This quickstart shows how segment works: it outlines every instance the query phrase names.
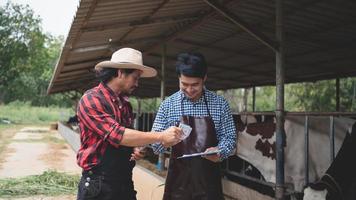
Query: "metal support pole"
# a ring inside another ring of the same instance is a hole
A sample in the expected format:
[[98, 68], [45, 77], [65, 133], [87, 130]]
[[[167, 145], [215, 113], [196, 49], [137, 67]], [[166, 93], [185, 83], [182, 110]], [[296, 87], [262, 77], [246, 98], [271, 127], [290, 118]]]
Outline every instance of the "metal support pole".
[[147, 131], [151, 131], [150, 126], [150, 121], [151, 123], [150, 119], [151, 117], [150, 113], [146, 113], [147, 117], [146, 118], [146, 129]]
[[147, 131], [146, 127], [146, 123], [147, 119], [146, 121], [147, 115], [147, 113], [143, 113], [142, 121], [143, 125], [143, 126], [142, 130], [145, 131]]
[[332, 163], [335, 157], [335, 139], [334, 122], [334, 116], [331, 116], [330, 119], [330, 128], [329, 132], [330, 146], [330, 163]]
[[352, 81], [353, 87], [353, 94], [351, 102], [351, 111], [354, 111], [354, 107], [353, 106], [356, 101], [356, 80], [354, 80]]
[[283, 29], [282, 0], [276, 0], [276, 38], [279, 45], [278, 50], [276, 53], [276, 114], [276, 191], [275, 196], [277, 200], [283, 200], [284, 198], [284, 147], [285, 143], [284, 120], [284, 114], [285, 116], [284, 109], [284, 65], [283, 34]]
[[305, 118], [304, 137], [305, 135], [305, 158], [304, 156], [305, 162], [304, 160], [305, 166], [305, 185], [306, 187], [309, 183], [309, 116], [306, 115]]
[[[166, 53], [166, 44], [163, 44], [162, 49], [162, 53], [161, 70], [161, 102], [163, 102], [165, 95], [165, 71]], [[163, 171], [164, 169], [165, 160], [165, 156], [164, 153], [160, 153], [159, 155], [158, 164], [157, 162], [157, 167], [159, 171]]]
[[136, 130], [139, 130], [139, 125], [140, 125], [139, 121], [141, 114], [141, 100], [139, 99], [137, 99], [137, 110], [135, 120], [135, 124], [134, 126]]
[[164, 44], [162, 48], [162, 53], [161, 70], [161, 94], [160, 92], [161, 101], [163, 101], [165, 97], [166, 90], [165, 81], [165, 71], [166, 55], [166, 45]]
[[336, 111], [339, 112], [340, 110], [340, 80], [338, 77], [336, 80]]
[[255, 85], [252, 89], [252, 107], [254, 113], [256, 110], [256, 88]]
[[243, 103], [243, 112], [247, 112], [248, 108], [248, 88], [244, 88]]

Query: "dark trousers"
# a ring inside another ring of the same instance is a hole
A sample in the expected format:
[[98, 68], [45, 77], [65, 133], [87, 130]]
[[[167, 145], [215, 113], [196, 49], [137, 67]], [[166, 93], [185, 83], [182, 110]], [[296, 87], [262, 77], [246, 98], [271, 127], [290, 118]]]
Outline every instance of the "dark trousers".
[[90, 175], [83, 174], [79, 183], [78, 188], [78, 193], [77, 200], [136, 200], [136, 192], [134, 189], [133, 180], [124, 181], [116, 179], [110, 179], [110, 177], [105, 177], [101, 175]]

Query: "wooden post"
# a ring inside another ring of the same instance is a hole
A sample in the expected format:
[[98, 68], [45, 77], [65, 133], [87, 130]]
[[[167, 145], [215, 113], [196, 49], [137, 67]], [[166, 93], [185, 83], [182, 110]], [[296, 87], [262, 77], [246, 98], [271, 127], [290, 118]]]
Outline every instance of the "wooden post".
[[[165, 43], [162, 47], [162, 54], [161, 71], [161, 77], [160, 75], [161, 81], [161, 101], [162, 103], [165, 97], [165, 71], [166, 53], [166, 45]], [[157, 162], [157, 167], [159, 171], [163, 171], [164, 169], [165, 160], [165, 156], [164, 153], [160, 153], [159, 155], [158, 164]]]

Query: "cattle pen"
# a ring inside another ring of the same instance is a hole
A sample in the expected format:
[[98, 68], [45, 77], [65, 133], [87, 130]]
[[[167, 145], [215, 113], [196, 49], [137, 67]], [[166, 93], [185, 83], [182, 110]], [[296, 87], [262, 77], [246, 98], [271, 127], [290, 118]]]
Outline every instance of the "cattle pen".
[[[304, 169], [310, 169], [309, 160], [309, 148], [310, 144], [309, 144], [310, 118], [315, 117], [323, 117], [326, 119], [327, 129], [321, 131], [328, 137], [329, 141], [326, 147], [329, 153], [329, 164], [334, 160], [335, 156], [341, 145], [340, 142], [336, 146], [335, 141], [335, 117], [351, 117], [356, 118], [356, 113], [354, 112], [286, 112], [286, 117], [290, 116], [294, 116], [303, 118], [303, 122], [302, 127], [304, 131], [297, 134], [302, 136], [304, 139], [302, 145], [298, 148], [304, 149], [304, 153], [301, 149], [300, 153], [304, 154], [303, 161], [303, 165]], [[256, 175], [252, 176], [245, 173], [246, 170], [251, 164], [239, 158], [237, 153], [225, 161], [222, 166], [223, 173], [225, 177], [228, 176], [232, 179], [240, 178], [259, 184], [254, 186], [254, 190], [262, 185], [270, 188], [274, 188], [276, 183], [264, 181], [260, 172], [258, 172], [257, 178]], [[144, 131], [150, 131], [155, 117], [155, 113], [140, 113], [136, 119], [136, 129]], [[275, 116], [275, 112], [242, 112], [234, 114], [234, 119], [238, 116], [245, 116], [249, 115], [254, 116], [258, 116], [266, 118]], [[309, 178], [309, 170], [305, 170], [303, 176], [304, 175], [303, 188], [309, 185], [309, 180], [316, 181], [315, 178]], [[286, 194], [294, 196], [300, 196], [302, 191], [297, 191], [292, 188], [287, 188]], [[268, 189], [264, 188], [259, 191], [271, 195], [271, 189], [268, 193]], [[166, 152], [164, 157], [169, 157], [170, 153]], [[240, 166], [235, 166], [237, 161]], [[230, 163], [235, 163], [231, 168]], [[343, 137], [347, 133], [343, 132]], [[323, 166], [323, 169], [328, 166]], [[252, 185], [247, 183], [250, 187]], [[236, 126], [237, 126], [236, 120], [235, 119]], [[317, 175], [321, 177], [321, 174]]]
[[[182, 51], [199, 51], [206, 56], [209, 69], [209, 80], [206, 85], [210, 90], [221, 90], [271, 85], [276, 85], [276, 106], [273, 114], [276, 118], [276, 177], [274, 187], [276, 200], [284, 199], [286, 195], [285, 187], [283, 134], [285, 117], [291, 114], [284, 110], [284, 84], [331, 79], [336, 79], [336, 102], [339, 102], [339, 78], [356, 76], [356, 48], [355, 44], [356, 38], [356, 2], [349, 0], [337, 1], [305, 0], [301, 1], [285, 0], [266, 1], [252, 0], [245, 1], [223, 0], [163, 0], [147, 1], [81, 0], [48, 89], [49, 94], [72, 91], [83, 92], [97, 83], [93, 67], [97, 63], [106, 59], [117, 49], [128, 46], [140, 49], [144, 54], [144, 61], [150, 66], [155, 66], [159, 73], [159, 77], [141, 82], [142, 87], [134, 95], [140, 98], [164, 97], [174, 92], [178, 87], [173, 66], [176, 54]], [[354, 113], [336, 113], [320, 113], [331, 116], [354, 115]], [[305, 142], [308, 143], [308, 128], [305, 128]], [[335, 157], [333, 149], [330, 153], [330, 158]], [[333, 148], [333, 139], [331, 139], [329, 145]], [[305, 123], [308, 124], [309, 117], [305, 117]], [[304, 165], [308, 167], [308, 157]], [[163, 164], [162, 155], [159, 162]], [[331, 131], [334, 123], [330, 123]], [[333, 130], [329, 136], [333, 138]], [[330, 116], [330, 122], [335, 119]]]

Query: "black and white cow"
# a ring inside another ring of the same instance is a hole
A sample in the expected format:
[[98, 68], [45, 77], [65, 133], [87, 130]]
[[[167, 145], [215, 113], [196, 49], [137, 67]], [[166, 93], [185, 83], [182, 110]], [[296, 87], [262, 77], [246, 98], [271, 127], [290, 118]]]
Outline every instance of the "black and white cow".
[[341, 147], [336, 157], [321, 179], [316, 182], [312, 184], [304, 190], [304, 200], [356, 200], [356, 161], [355, 157], [356, 149], [356, 124], [354, 124], [352, 128], [351, 134], [347, 134]]
[[[262, 174], [266, 181], [275, 183], [275, 164], [276, 166], [275, 155], [276, 151], [275, 146], [275, 118], [266, 117], [263, 121], [260, 116], [258, 117], [251, 115], [234, 116], [238, 132], [237, 150], [236, 155], [254, 165]], [[285, 182], [287, 186], [299, 192], [303, 191], [305, 181], [304, 146], [304, 136], [305, 116], [287, 116], [285, 120]], [[329, 137], [330, 117], [309, 116], [309, 181], [313, 182], [320, 179], [327, 169], [330, 164], [330, 142]], [[355, 121], [348, 118], [334, 117], [335, 137], [335, 152], [338, 152], [345, 137]]]

